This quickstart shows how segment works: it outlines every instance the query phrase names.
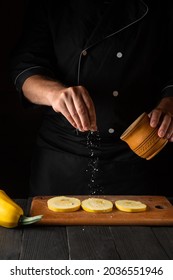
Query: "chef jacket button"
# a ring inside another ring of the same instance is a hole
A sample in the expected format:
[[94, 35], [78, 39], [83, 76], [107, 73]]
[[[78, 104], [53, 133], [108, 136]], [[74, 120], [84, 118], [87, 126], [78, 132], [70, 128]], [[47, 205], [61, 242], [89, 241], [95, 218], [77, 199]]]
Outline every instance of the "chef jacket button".
[[85, 50], [83, 50], [82, 53], [83, 56], [86, 56], [87, 55], [87, 51]]
[[122, 52], [117, 52], [116, 56], [118, 57], [116, 58], [122, 58], [123, 55]]
[[119, 92], [115, 90], [114, 92], [113, 90], [113, 96], [116, 97], [119, 95]]
[[109, 128], [108, 132], [111, 134], [115, 133], [114, 132], [114, 129], [113, 128]]

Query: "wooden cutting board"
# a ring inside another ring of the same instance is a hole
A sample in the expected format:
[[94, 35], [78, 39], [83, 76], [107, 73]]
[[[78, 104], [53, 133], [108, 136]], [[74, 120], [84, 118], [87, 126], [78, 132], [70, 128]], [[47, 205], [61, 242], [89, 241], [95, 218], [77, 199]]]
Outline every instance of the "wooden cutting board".
[[[85, 211], [81, 209], [75, 212], [61, 213], [63, 212], [55, 212], [48, 209], [47, 204], [47, 200], [52, 196], [37, 196], [32, 199], [31, 207], [30, 211], [30, 215], [33, 216], [42, 214], [43, 218], [37, 223], [44, 225], [148, 225], [152, 226], [153, 225], [162, 226], [173, 225], [173, 205], [168, 201], [166, 197], [162, 196], [112, 196], [106, 195], [108, 196], [93, 196], [103, 198], [111, 200], [114, 204], [115, 200], [124, 199], [139, 200], [147, 205], [147, 211], [143, 212], [135, 213], [129, 213], [120, 211], [116, 209], [115, 204], [112, 212], [104, 213], [90, 213]], [[76, 196], [74, 196], [81, 200], [81, 201], [92, 196]]]

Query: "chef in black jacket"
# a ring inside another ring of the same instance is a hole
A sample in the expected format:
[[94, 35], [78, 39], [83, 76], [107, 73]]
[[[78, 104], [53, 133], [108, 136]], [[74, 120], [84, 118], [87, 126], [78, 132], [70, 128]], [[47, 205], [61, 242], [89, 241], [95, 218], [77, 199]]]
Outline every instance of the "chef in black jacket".
[[[44, 117], [38, 135], [31, 168], [30, 195], [101, 194], [135, 194], [172, 195], [172, 185], [171, 187], [173, 154], [172, 144], [173, 138], [173, 5], [171, 0], [162, 1], [122, 0], [105, 1], [101, 0], [70, 0], [56, 1], [39, 0], [29, 2], [23, 35], [14, 52], [12, 63], [12, 78], [25, 106], [44, 106]], [[148, 161], [140, 158], [130, 150], [127, 144], [119, 139], [122, 132], [144, 111], [150, 115], [150, 126], [158, 126], [158, 133], [160, 137], [166, 137], [169, 141], [166, 147], [152, 159]]]

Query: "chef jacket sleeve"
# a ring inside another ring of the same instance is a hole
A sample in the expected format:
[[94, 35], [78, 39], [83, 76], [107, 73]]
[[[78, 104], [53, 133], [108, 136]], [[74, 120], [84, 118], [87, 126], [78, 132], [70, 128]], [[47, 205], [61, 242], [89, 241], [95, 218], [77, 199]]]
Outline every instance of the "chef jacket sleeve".
[[24, 106], [30, 104], [25, 98], [22, 92], [22, 86], [25, 80], [30, 76], [39, 74], [54, 78], [55, 61], [52, 41], [51, 34], [48, 22], [48, 12], [46, 8], [45, 1], [32, 1], [30, 0], [27, 9], [25, 16], [24, 23], [23, 33], [17, 45], [12, 53], [11, 64], [11, 72], [12, 80], [18, 92], [19, 92]]
[[171, 84], [171, 81], [170, 84], [166, 86], [165, 87], [164, 89], [163, 87], [162, 93], [162, 97], [173, 97], [173, 79]]

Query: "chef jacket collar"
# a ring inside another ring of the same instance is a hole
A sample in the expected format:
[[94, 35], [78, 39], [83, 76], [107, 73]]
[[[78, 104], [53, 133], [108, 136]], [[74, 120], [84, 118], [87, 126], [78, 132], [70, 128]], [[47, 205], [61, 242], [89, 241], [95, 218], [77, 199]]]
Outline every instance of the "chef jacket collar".
[[108, 6], [104, 13], [102, 17], [96, 26], [88, 39], [84, 48], [85, 50], [93, 46], [103, 40], [116, 34], [120, 32], [141, 20], [145, 17], [148, 12], [148, 7], [143, 0], [117, 0], [115, 1], [113, 0]]

